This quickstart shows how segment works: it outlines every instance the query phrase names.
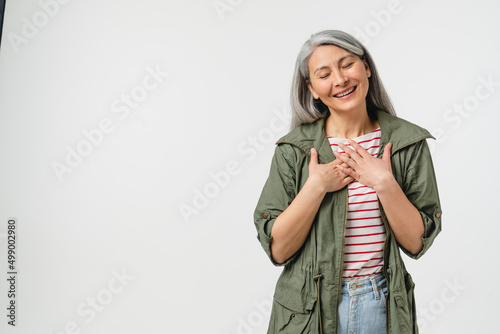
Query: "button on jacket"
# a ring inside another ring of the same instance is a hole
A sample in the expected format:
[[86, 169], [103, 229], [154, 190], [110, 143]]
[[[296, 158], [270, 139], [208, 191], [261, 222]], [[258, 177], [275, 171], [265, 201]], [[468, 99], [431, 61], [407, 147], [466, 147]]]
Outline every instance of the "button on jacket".
[[[316, 148], [320, 164], [329, 163], [335, 159], [324, 129], [326, 116], [311, 123], [302, 125], [278, 140], [268, 177], [254, 213], [254, 220], [258, 239], [273, 264], [284, 267], [276, 285], [268, 333], [338, 333], [338, 307], [340, 300], [342, 277], [345, 230], [347, 215], [347, 187], [326, 194], [316, 215], [306, 240], [299, 250], [282, 264], [275, 263], [271, 255], [271, 230], [275, 220], [290, 204], [307, 180], [311, 148]], [[386, 228], [386, 240], [384, 244], [384, 261], [383, 272], [387, 279], [389, 290], [387, 298], [387, 334], [418, 333], [414, 295], [414, 283], [402, 260], [400, 250], [413, 259], [418, 259], [427, 251], [441, 230], [441, 209], [433, 165], [426, 138], [433, 138], [428, 131], [416, 125], [382, 111], [378, 111], [378, 120], [381, 128], [380, 155], [381, 159], [386, 143], [392, 143], [391, 162], [394, 177], [409, 200], [418, 210], [422, 217], [425, 229], [422, 239], [424, 248], [416, 255], [410, 253], [397, 243], [380, 203], [380, 212]]]

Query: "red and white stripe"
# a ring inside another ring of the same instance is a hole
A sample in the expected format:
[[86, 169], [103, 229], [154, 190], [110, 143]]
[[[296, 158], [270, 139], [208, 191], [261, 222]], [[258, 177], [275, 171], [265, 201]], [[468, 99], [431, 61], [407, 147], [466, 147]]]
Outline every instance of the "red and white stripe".
[[[382, 271], [383, 261], [383, 247], [386, 236], [384, 224], [381, 219], [376, 192], [371, 188], [357, 181], [348, 184], [348, 204], [347, 221], [345, 239], [343, 278], [348, 279], [352, 278], [369, 276]], [[377, 157], [379, 150], [381, 131], [379, 127], [377, 130], [353, 139], [355, 141], [368, 151], [372, 156]], [[349, 146], [347, 139], [328, 137], [331, 146], [333, 151], [344, 153], [338, 146], [339, 142]]]

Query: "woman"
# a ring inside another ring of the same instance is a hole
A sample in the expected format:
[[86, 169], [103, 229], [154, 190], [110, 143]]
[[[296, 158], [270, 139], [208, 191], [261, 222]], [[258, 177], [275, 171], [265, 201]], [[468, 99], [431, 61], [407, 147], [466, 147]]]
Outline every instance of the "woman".
[[269, 174], [254, 214], [259, 240], [273, 264], [285, 266], [276, 286], [268, 333], [418, 333], [414, 296], [414, 284], [404, 265], [399, 249], [415, 260], [426, 252], [441, 229], [441, 211], [433, 165], [425, 138], [433, 138], [428, 131], [396, 116], [369, 52], [353, 37], [341, 31], [329, 30], [312, 35], [302, 48], [297, 59], [291, 96], [292, 112], [292, 131], [278, 141]]

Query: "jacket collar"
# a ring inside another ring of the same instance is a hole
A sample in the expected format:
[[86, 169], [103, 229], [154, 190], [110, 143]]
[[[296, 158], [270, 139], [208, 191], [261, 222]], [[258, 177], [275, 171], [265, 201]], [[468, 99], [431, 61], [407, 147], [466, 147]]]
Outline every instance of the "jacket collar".
[[[381, 130], [380, 152], [379, 157], [381, 156], [386, 143], [392, 143], [391, 155], [398, 150], [418, 141], [428, 138], [434, 138], [427, 130], [407, 121], [383, 111], [378, 110], [378, 119]], [[288, 143], [293, 145], [300, 149], [305, 155], [310, 156], [310, 149], [313, 147], [317, 149], [320, 163], [329, 163], [335, 159], [325, 131], [325, 121], [329, 114], [311, 123], [304, 124], [298, 127], [279, 139], [276, 144]]]

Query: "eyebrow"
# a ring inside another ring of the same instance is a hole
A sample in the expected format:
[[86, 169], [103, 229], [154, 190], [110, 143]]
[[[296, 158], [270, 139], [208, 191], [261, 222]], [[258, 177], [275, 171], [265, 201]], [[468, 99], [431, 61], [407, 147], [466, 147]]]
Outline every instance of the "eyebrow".
[[[349, 54], [347, 55], [346, 55], [338, 59], [337, 63], [339, 63], [343, 60], [349, 57], [353, 57], [354, 59], [354, 56], [350, 54]], [[314, 74], [319, 71], [326, 68], [329, 68], [329, 66], [322, 66], [318, 68], [314, 71]]]

